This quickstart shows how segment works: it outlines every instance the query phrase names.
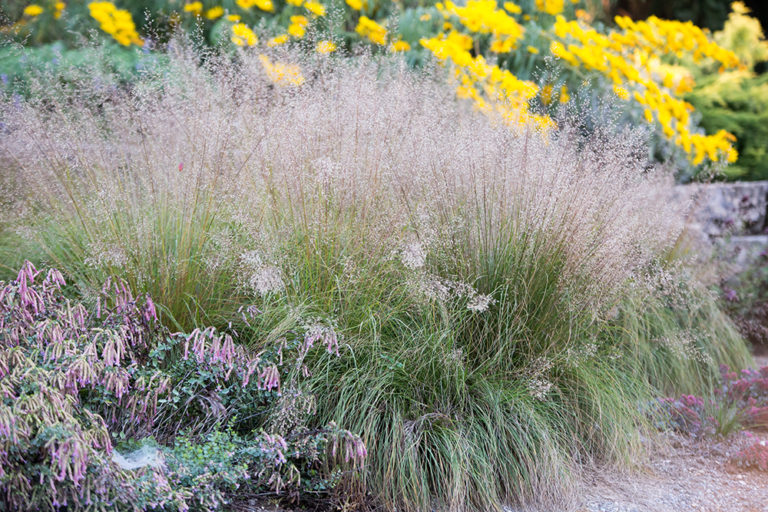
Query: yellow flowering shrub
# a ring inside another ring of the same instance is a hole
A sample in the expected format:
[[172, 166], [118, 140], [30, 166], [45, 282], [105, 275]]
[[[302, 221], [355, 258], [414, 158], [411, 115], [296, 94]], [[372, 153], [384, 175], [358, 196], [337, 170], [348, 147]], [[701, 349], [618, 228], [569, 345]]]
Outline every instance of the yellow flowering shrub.
[[487, 63], [482, 55], [474, 56], [469, 51], [473, 45], [472, 37], [454, 31], [436, 37], [422, 39], [421, 44], [430, 51], [440, 62], [453, 64], [457, 84], [458, 97], [471, 99], [479, 111], [499, 116], [510, 125], [520, 127], [532, 122], [537, 126], [546, 129], [553, 125], [550, 117], [534, 114], [529, 111], [529, 102], [540, 90], [534, 82], [520, 80], [509, 71]]
[[616, 17], [616, 23], [620, 29], [603, 34], [580, 21], [567, 21], [559, 15], [553, 27], [555, 39], [550, 48], [552, 54], [574, 67], [598, 72], [611, 80], [617, 96], [626, 102], [631, 99], [644, 108], [644, 118], [647, 122], [659, 124], [665, 137], [684, 150], [694, 165], [699, 165], [706, 160], [734, 162], [737, 158], [732, 135], [722, 130], [712, 135], [695, 133], [691, 115], [693, 107], [679, 96], [692, 89], [692, 77], [684, 72], [676, 72], [674, 67], [662, 64], [662, 58], [683, 58], [688, 55], [696, 63], [708, 59], [718, 64], [721, 70], [738, 67], [739, 61], [735, 54], [719, 46], [699, 28], [689, 22], [668, 21], [652, 17], [647, 20], [635, 22], [625, 17]]
[[[631, 112], [633, 119], [648, 123], [694, 165], [737, 159], [731, 134], [721, 130], [705, 134], [685, 97], [695, 86], [693, 66], [713, 66], [722, 72], [740, 69], [768, 51], [758, 44], [742, 49], [743, 61], [733, 52], [723, 47], [710, 33], [690, 23], [651, 17], [643, 21], [617, 16], [613, 28], [594, 24], [595, 6], [585, 0], [450, 0], [414, 7], [393, 1], [346, 0], [333, 5], [341, 11], [337, 21], [328, 20], [329, 3], [323, 0], [229, 0], [225, 2], [193, 0], [157, 0], [157, 5], [165, 3], [166, 20], [173, 29], [201, 26], [213, 43], [229, 40], [238, 47], [252, 47], [260, 44], [256, 30], [264, 31], [264, 45], [270, 48], [309, 38], [305, 46], [323, 55], [361, 43], [370, 45], [376, 51], [408, 54], [407, 62], [421, 62], [426, 54], [452, 69], [459, 96], [471, 100], [479, 110], [500, 115], [512, 124], [531, 122], [540, 127], [552, 126], [558, 103], [567, 103], [580, 83], [594, 79], [603, 92], [609, 92]], [[122, 8], [110, 0], [87, 3], [89, 16], [97, 21], [102, 30], [123, 46], [143, 44], [129, 11], [129, 0], [118, 0]], [[62, 17], [66, 4], [61, 1], [27, 5], [13, 29], [21, 36], [44, 24], [38, 20]], [[736, 2], [732, 16], [753, 31], [761, 29]], [[554, 56], [560, 78], [550, 77], [543, 64]], [[737, 36], [735, 30], [717, 37], [733, 40]]]
[[[646, 122], [658, 126], [665, 138], [683, 150], [693, 165], [718, 161], [734, 162], [737, 158], [733, 136], [722, 130], [708, 136], [696, 127], [691, 106], [681, 96], [692, 90], [693, 78], [687, 68], [674, 62], [687, 59], [697, 66], [712, 61], [722, 70], [738, 67], [740, 63], [736, 55], [720, 46], [703, 30], [689, 22], [661, 20], [655, 16], [637, 22], [625, 17], [616, 17], [617, 29], [599, 30], [589, 24], [590, 16], [582, 9], [567, 6], [563, 0], [535, 0], [535, 11], [524, 13], [523, 8], [513, 2], [504, 2], [502, 7], [494, 0], [467, 0], [462, 6], [449, 0], [435, 6], [444, 19], [442, 33], [422, 39], [421, 44], [440, 61], [454, 67], [458, 96], [471, 99], [480, 110], [504, 114], [504, 118], [515, 123], [533, 123], [544, 128], [554, 123], [543, 114], [532, 114], [530, 101], [536, 97], [545, 108], [553, 105], [556, 96], [562, 104], [571, 98], [564, 84], [556, 84], [561, 93], [555, 94], [555, 83], [546, 83], [541, 87], [529, 79], [520, 79], [514, 74], [515, 66], [520, 66], [519, 47], [523, 41], [539, 41], [522, 47], [530, 59], [537, 59], [542, 47], [574, 73], [595, 73], [606, 78], [618, 100], [636, 105]], [[539, 12], [555, 17], [541, 19], [534, 25], [524, 24]], [[575, 19], [568, 21], [564, 15], [572, 9]], [[498, 62], [486, 60], [495, 55]]]

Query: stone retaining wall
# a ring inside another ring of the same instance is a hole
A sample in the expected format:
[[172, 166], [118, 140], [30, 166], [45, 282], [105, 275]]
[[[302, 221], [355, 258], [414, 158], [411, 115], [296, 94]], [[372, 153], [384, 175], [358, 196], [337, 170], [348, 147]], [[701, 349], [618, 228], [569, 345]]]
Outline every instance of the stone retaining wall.
[[678, 190], [683, 200], [688, 199], [693, 200], [693, 207], [689, 220], [689, 229], [704, 241], [717, 248], [721, 258], [726, 258], [738, 268], [763, 260], [768, 253], [768, 181], [725, 184], [699, 184], [678, 186]]

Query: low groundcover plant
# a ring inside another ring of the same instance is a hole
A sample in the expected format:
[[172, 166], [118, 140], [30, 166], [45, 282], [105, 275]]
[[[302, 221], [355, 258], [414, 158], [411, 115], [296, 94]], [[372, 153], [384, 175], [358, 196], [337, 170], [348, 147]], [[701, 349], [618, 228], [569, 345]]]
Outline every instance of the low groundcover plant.
[[714, 435], [726, 435], [742, 427], [754, 429], [768, 429], [768, 365], [757, 370], [745, 369], [739, 373], [731, 371], [726, 365], [721, 365], [721, 385], [714, 389], [711, 397], [705, 398], [688, 394], [675, 398], [661, 398], [661, 409], [669, 426], [676, 430], [695, 436]]
[[[217, 510], [238, 496], [269, 492], [278, 493], [331, 481], [331, 472], [336, 483], [360, 468], [367, 452], [358, 437], [333, 425], [312, 431], [295, 424], [279, 433], [259, 418], [236, 418], [233, 413], [265, 415], [278, 400], [288, 361], [298, 361], [293, 353], [307, 354], [316, 340], [306, 337], [280, 347], [280, 358], [273, 353], [253, 354], [233, 342], [232, 337], [209, 329], [186, 335], [169, 335], [157, 322], [154, 304], [149, 297], [134, 297], [123, 282], [108, 282], [99, 295], [96, 307], [89, 309], [64, 297], [64, 277], [55, 269], [43, 273], [27, 262], [13, 281], [0, 284], [0, 495], [5, 510], [65, 509], [70, 510], [113, 509], [138, 510]], [[127, 469], [116, 463], [115, 443], [137, 442], [150, 436], [164, 442], [165, 463]]]

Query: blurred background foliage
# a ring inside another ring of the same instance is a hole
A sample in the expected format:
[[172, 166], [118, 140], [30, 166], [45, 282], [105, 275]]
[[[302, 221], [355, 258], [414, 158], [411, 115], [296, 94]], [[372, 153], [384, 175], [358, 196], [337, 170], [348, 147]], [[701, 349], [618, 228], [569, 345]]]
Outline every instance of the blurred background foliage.
[[768, 179], [768, 73], [758, 73], [758, 65], [763, 69], [768, 57], [768, 45], [759, 21], [750, 16], [746, 9], [738, 6], [729, 16], [722, 30], [715, 33], [715, 41], [735, 52], [743, 64], [743, 69], [698, 78], [696, 87], [687, 98], [702, 116], [701, 124], [707, 131], [724, 129], [737, 136], [737, 146], [740, 156], [739, 161], [723, 170], [727, 179], [760, 180]]
[[723, 129], [737, 136], [736, 146], [739, 153], [739, 161], [722, 170], [722, 177], [727, 180], [768, 180], [768, 74], [768, 45], [762, 28], [768, 25], [768, 2], [760, 0], [748, 0], [731, 8], [731, 2], [726, 0], [615, 0], [608, 5], [613, 14], [626, 14], [637, 20], [653, 15], [690, 22], [714, 31], [715, 40], [722, 46], [735, 52], [744, 65], [744, 69], [718, 74], [697, 72], [695, 89], [685, 97], [701, 116], [701, 125], [708, 133]]
[[[86, 73], [110, 85], [127, 84], [137, 73], [162, 72], [163, 54], [151, 50], [166, 44], [180, 31], [201, 46], [233, 49], [233, 45], [252, 45], [259, 39], [262, 46], [273, 47], [288, 43], [311, 51], [325, 39], [344, 52], [402, 52], [409, 65], [419, 66], [433, 56], [420, 41], [463, 30], [474, 38], [470, 55], [484, 55], [488, 62], [513, 73], [517, 79], [536, 84], [537, 93], [527, 100], [533, 113], [556, 117], [558, 108], [579, 90], [581, 105], [592, 109], [606, 98], [613, 98], [627, 124], [651, 124], [651, 156], [674, 167], [681, 182], [697, 179], [768, 180], [768, 77], [768, 47], [764, 35], [766, 1], [731, 2], [722, 0], [525, 0], [497, 3], [498, 12], [507, 12], [525, 28], [511, 51], [494, 52], [491, 37], [457, 24], [451, 8], [433, 0], [333, 0], [320, 2], [297, 0], [141, 0], [105, 2], [37, 0], [9, 0], [0, 5], [0, 88], [29, 95], [31, 77], [42, 83], [55, 76], [60, 87]], [[735, 53], [742, 64], [736, 69], [718, 69], [719, 64], [663, 51], [654, 71], [691, 81], [694, 88], [679, 97], [695, 109], [691, 116], [691, 133], [735, 134], [739, 161], [723, 167], [711, 155], [702, 164], [671, 135], [670, 128], [655, 112], [654, 104], [634, 101], [630, 87], [628, 100], [610, 78], [584, 66], [553, 66], [551, 44], [556, 40], [554, 27], [556, 14], [607, 35], [616, 30], [615, 16], [628, 16], [635, 21], [653, 17], [693, 22], [722, 47]], [[375, 42], [376, 35], [362, 28], [365, 19], [384, 35], [383, 44]], [[239, 29], [241, 37], [232, 36]]]
[[[603, 2], [602, 6], [616, 14], [626, 14], [635, 19], [645, 18], [651, 15], [684, 21], [690, 21], [699, 26], [713, 31], [722, 29], [730, 11], [731, 0], [609, 0]], [[752, 11], [754, 16], [765, 27], [768, 15], [768, 5], [762, 0], [747, 0], [743, 3]]]

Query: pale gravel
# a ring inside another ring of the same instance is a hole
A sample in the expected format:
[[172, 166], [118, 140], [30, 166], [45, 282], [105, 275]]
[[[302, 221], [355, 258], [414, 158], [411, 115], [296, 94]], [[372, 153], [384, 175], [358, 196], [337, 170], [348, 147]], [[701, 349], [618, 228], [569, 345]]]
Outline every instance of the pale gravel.
[[[768, 473], [738, 467], [732, 463], [731, 458], [741, 447], [759, 440], [768, 441], [768, 432], [740, 432], [719, 440], [706, 439], [694, 440], [687, 437], [671, 434], [653, 443], [647, 461], [630, 473], [618, 473], [614, 470], [592, 470], [586, 474], [579, 493], [580, 501], [574, 512], [768, 512]], [[757, 367], [768, 365], [768, 355], [762, 354], [754, 358]]]
[[738, 467], [729, 461], [731, 457], [745, 443], [768, 438], [765, 433], [753, 433], [750, 439], [742, 432], [724, 440], [694, 440], [680, 436], [670, 435], [649, 457], [645, 464], [631, 473], [621, 474], [608, 470], [594, 471], [585, 478], [581, 491], [580, 505], [576, 507], [575, 512], [768, 512], [768, 473]]

